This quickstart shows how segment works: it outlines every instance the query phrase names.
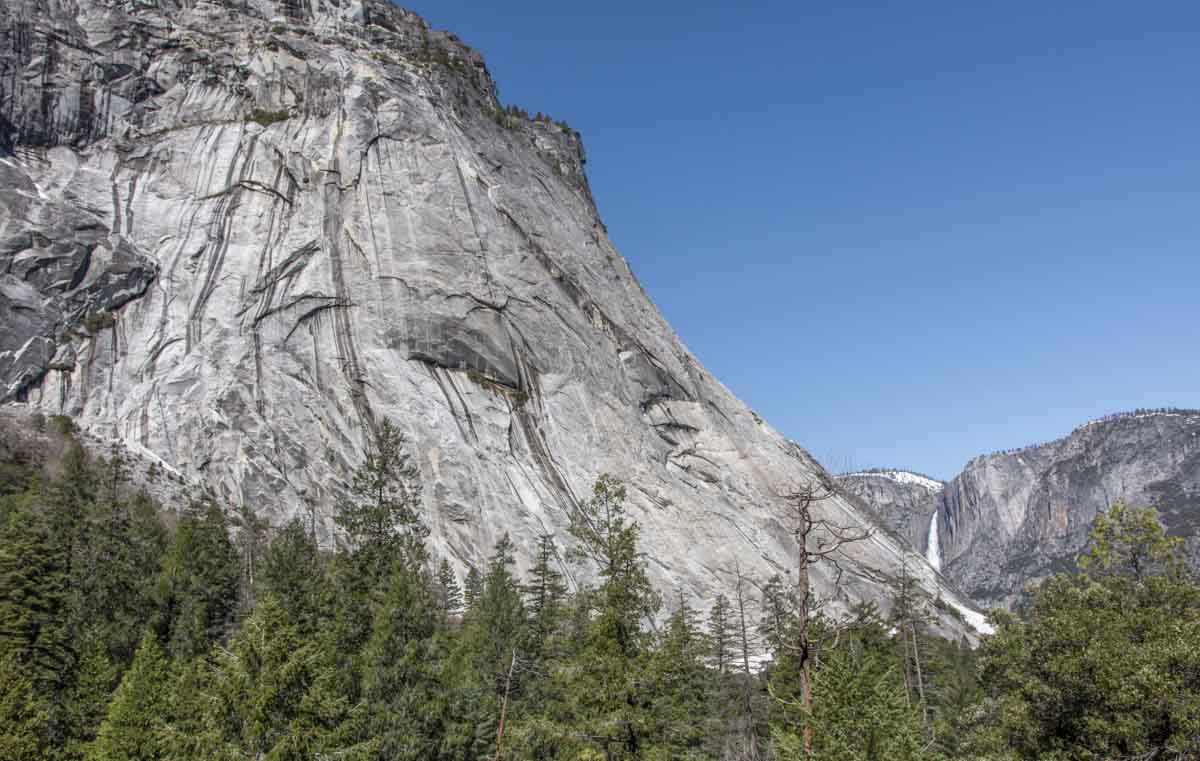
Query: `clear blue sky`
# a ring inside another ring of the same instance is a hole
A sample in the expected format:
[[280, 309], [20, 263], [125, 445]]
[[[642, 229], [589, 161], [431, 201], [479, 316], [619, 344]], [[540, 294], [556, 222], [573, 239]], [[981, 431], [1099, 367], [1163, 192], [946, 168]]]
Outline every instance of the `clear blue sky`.
[[1200, 4], [1193, 2], [856, 3], [852, 2], [505, 2], [410, 0], [407, 5], [484, 53], [505, 101], [566, 120], [585, 136], [592, 187], [611, 236], [659, 307], [697, 356], [742, 399], [830, 467], [904, 466], [948, 479], [974, 454], [1055, 438], [1091, 417], [1140, 406], [1200, 406]]

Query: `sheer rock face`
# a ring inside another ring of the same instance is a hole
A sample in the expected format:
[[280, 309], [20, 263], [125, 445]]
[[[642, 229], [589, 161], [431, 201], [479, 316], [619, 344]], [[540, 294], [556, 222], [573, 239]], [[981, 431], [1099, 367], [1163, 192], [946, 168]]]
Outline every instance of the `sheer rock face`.
[[112, 325], [111, 311], [142, 295], [156, 275], [156, 263], [120, 238], [113, 238], [106, 226], [68, 201], [49, 198], [42, 194], [19, 164], [11, 158], [0, 158], [0, 269], [0, 319], [5, 327], [0, 333], [0, 400], [21, 396], [52, 367], [68, 367], [73, 364], [73, 336], [66, 335], [70, 330], [87, 335]]
[[930, 523], [937, 506], [944, 484], [906, 471], [890, 470], [879, 470], [839, 475], [836, 480], [843, 490], [865, 502], [879, 517], [881, 521], [914, 547], [927, 555]]
[[983, 606], [1017, 602], [1025, 585], [1057, 572], [1073, 570], [1077, 556], [1084, 549], [1096, 514], [1116, 502], [1157, 506], [1170, 534], [1185, 537], [1194, 567], [1200, 566], [1200, 412], [1168, 412], [1123, 414], [1085, 425], [1058, 441], [1017, 451], [976, 457], [946, 487], [937, 506], [944, 574]]
[[[230, 2], [9, 0], [0, 10], [0, 172], [3, 350], [0, 374], [6, 401], [72, 415], [92, 435], [119, 439], [232, 504], [248, 504], [278, 522], [299, 514], [328, 527], [329, 506], [344, 489], [371, 427], [388, 417], [406, 432], [419, 462], [434, 550], [459, 566], [478, 563], [502, 533], [527, 547], [544, 531], [560, 534], [597, 475], [609, 471], [626, 481], [658, 584], [707, 596], [728, 586], [733, 564], [758, 577], [789, 570], [795, 549], [777, 493], [787, 485], [827, 476], [806, 452], [759, 420], [698, 364], [653, 306], [606, 235], [587, 186], [580, 137], [562, 126], [503, 114], [479, 55], [411, 13], [382, 2]], [[855, 569], [891, 573], [909, 549], [882, 533], [849, 551], [846, 599], [880, 599], [882, 587]], [[851, 525], [868, 521], [848, 500], [822, 505], [830, 519]], [[924, 565], [919, 570], [932, 592], [954, 597]]]

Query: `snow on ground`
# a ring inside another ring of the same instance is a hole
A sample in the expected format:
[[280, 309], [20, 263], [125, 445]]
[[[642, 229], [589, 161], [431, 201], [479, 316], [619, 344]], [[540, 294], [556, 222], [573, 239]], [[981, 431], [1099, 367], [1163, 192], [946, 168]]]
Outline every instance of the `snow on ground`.
[[982, 634], [989, 635], [995, 634], [995, 628], [986, 619], [985, 614], [969, 608], [954, 601], [950, 601], [950, 605], [961, 613], [966, 622]]

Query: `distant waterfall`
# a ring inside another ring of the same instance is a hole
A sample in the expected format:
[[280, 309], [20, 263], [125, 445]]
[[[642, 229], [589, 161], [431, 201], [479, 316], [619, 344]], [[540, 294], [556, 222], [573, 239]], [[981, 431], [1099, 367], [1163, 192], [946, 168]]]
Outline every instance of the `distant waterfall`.
[[931, 519], [928, 536], [926, 556], [929, 563], [934, 569], [940, 572], [942, 562], [938, 529], [938, 520], [939, 514], [936, 510]]

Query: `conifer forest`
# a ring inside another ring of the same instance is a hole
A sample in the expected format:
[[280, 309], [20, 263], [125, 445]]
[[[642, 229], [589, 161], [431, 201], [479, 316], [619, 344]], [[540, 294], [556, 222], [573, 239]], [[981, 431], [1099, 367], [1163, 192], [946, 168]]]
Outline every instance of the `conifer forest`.
[[[488, 549], [490, 560], [461, 578], [426, 546], [419, 481], [405, 437], [386, 421], [376, 430], [347, 497], [334, 508], [337, 541], [330, 547], [301, 519], [273, 528], [252, 513], [199, 499], [183, 504], [158, 504], [132, 487], [123, 456], [90, 457], [76, 439], [70, 419], [38, 417], [36, 433], [4, 431], [0, 496], [0, 758], [102, 761], [369, 759], [401, 760], [648, 759], [823, 761], [1194, 759], [1200, 757], [1200, 583], [1181, 558], [1179, 539], [1165, 536], [1153, 509], [1116, 506], [1098, 518], [1078, 569], [1043, 582], [1016, 613], [992, 612], [996, 632], [977, 645], [940, 638], [928, 625], [931, 601], [905, 576], [892, 579], [889, 610], [863, 604], [836, 618], [793, 577], [739, 578], [734, 593], [697, 605], [685, 589], [661, 594], [649, 583], [638, 524], [627, 512], [621, 474], [601, 476], [563, 543], [545, 535], [534, 548], [517, 548], [507, 536]], [[535, 558], [531, 572], [517, 575], [513, 557], [519, 550]], [[594, 583], [569, 585], [567, 568], [587, 569]]]

